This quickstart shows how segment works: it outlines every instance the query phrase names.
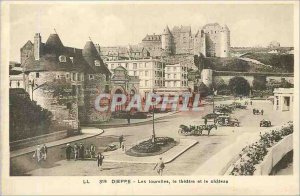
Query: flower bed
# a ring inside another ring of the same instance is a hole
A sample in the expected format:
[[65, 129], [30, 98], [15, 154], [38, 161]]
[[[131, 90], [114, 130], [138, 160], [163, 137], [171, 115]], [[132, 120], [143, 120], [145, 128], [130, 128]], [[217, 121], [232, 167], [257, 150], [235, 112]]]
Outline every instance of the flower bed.
[[167, 137], [156, 137], [156, 142], [154, 143], [153, 144], [152, 139], [147, 140], [140, 143], [134, 146], [127, 151], [126, 150], [126, 154], [133, 156], [151, 156], [161, 154], [164, 152], [165, 152], [176, 145], [177, 143], [173, 138]]
[[268, 148], [272, 147], [286, 136], [293, 133], [293, 126], [294, 125], [290, 124], [289, 125], [279, 130], [273, 130], [269, 132], [262, 134], [260, 134], [260, 138], [259, 141], [252, 144], [244, 148], [240, 154], [239, 153], [240, 158], [234, 166], [231, 172], [230, 171], [230, 175], [253, 175], [255, 170], [255, 165], [261, 163], [268, 152]]

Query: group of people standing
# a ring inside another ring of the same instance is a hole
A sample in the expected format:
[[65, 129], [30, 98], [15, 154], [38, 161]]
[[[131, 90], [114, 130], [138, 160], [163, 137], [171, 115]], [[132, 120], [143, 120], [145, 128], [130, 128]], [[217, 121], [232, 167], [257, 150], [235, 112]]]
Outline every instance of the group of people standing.
[[78, 145], [76, 142], [73, 147], [68, 143], [66, 149], [66, 159], [69, 160], [71, 159], [73, 153], [74, 160], [82, 160], [86, 158], [91, 158], [91, 159], [96, 157], [96, 146], [92, 144], [86, 148], [85, 147], [82, 142]]
[[44, 145], [43, 143], [43, 145], [41, 148], [39, 144], [34, 152], [33, 157], [34, 158], [35, 158], [38, 164], [39, 163], [42, 161], [46, 161], [47, 158], [48, 148], [45, 143]]
[[96, 156], [96, 146], [92, 144], [86, 148], [84, 147], [83, 143], [80, 143], [79, 146], [76, 142], [73, 147], [68, 143], [66, 149], [66, 158], [68, 161], [72, 159], [71, 158], [72, 152], [74, 156], [73, 156], [75, 161], [78, 160], [83, 160], [87, 158], [92, 159], [96, 158], [97, 163], [99, 169], [102, 170], [102, 166], [104, 158], [105, 157], [101, 154], [103, 153], [98, 152]]

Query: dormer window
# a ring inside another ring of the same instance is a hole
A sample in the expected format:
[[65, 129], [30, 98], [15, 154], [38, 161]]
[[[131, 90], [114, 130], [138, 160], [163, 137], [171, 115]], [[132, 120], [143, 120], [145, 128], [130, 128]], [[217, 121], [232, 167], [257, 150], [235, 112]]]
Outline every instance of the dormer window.
[[74, 57], [70, 57], [71, 62], [74, 63]]
[[95, 60], [95, 62], [94, 60], [95, 66], [100, 66], [100, 61], [99, 60]]
[[59, 56], [59, 61], [62, 62], [66, 62], [66, 56], [62, 55]]

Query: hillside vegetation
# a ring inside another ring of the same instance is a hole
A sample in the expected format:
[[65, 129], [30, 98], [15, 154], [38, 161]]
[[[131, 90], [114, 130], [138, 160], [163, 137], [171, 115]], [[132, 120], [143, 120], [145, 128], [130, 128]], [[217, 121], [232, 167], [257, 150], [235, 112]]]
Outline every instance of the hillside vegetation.
[[271, 71], [272, 69], [276, 72], [294, 73], [294, 55], [292, 54], [279, 54], [261, 53], [248, 53], [246, 54], [241, 56], [241, 57], [253, 59], [259, 61], [264, 64], [272, 66]]

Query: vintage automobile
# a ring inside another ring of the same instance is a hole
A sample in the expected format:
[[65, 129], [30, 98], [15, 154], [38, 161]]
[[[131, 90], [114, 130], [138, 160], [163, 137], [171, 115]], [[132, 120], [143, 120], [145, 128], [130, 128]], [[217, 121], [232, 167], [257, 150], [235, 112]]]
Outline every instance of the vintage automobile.
[[236, 127], [240, 126], [240, 123], [237, 118], [234, 118], [227, 115], [221, 115], [223, 116], [219, 116], [216, 120], [217, 123], [221, 126], [232, 126]]
[[248, 107], [246, 105], [242, 105], [242, 104], [238, 102], [234, 102], [232, 103], [233, 107], [240, 109], [245, 109]]
[[263, 120], [260, 121], [260, 127], [270, 127], [271, 125], [271, 121], [263, 119]]

